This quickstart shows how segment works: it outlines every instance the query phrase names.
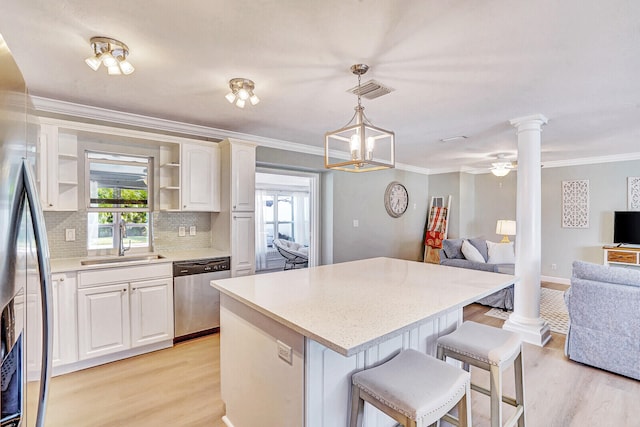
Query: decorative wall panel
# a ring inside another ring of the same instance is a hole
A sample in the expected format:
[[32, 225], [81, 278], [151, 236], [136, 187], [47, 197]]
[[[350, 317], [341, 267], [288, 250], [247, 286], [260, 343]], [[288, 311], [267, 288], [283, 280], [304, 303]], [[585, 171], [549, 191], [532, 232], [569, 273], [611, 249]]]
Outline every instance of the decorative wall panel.
[[628, 210], [636, 211], [640, 211], [640, 177], [628, 177], [628, 207], [627, 205]]
[[562, 181], [562, 227], [567, 228], [589, 228], [589, 180]]

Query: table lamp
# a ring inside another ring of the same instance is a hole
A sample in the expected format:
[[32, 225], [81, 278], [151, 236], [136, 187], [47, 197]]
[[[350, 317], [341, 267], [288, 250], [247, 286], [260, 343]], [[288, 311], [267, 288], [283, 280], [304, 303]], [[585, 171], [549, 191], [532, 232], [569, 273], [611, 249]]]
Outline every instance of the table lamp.
[[509, 243], [510, 241], [508, 236], [512, 236], [516, 234], [516, 221], [510, 220], [498, 220], [496, 228], [496, 234], [502, 234], [503, 237], [500, 243]]

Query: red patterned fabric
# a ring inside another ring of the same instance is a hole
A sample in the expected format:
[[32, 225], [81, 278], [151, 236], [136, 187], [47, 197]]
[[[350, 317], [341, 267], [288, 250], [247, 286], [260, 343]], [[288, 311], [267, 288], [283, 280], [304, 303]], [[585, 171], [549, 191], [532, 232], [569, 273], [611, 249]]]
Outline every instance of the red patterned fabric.
[[445, 207], [432, 207], [429, 218], [428, 226], [425, 238], [425, 245], [430, 247], [439, 249], [442, 248], [442, 241], [445, 237], [447, 210]]
[[425, 245], [430, 247], [439, 249], [442, 248], [442, 241], [444, 237], [444, 233], [443, 232], [435, 231], [426, 231]]

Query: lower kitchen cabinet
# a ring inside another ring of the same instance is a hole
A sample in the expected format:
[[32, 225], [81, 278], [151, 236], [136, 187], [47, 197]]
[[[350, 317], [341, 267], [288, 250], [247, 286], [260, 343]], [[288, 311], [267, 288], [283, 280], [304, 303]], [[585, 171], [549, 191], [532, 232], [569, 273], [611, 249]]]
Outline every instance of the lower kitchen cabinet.
[[98, 286], [78, 289], [78, 317], [79, 359], [83, 360], [172, 339], [173, 335], [173, 317], [172, 278]]
[[53, 330], [52, 353], [52, 364], [54, 367], [78, 361], [77, 331], [77, 315], [76, 306], [77, 285], [76, 272], [70, 273], [57, 273], [52, 275]]
[[87, 288], [78, 290], [78, 323], [79, 359], [82, 360], [124, 350], [130, 348], [129, 284], [125, 283]]
[[142, 282], [132, 283], [130, 297], [131, 329], [131, 346], [136, 347], [170, 339], [174, 337], [173, 306], [173, 292], [172, 279], [161, 279]]
[[[52, 319], [52, 367], [77, 362], [76, 316], [76, 275], [74, 271], [70, 273], [57, 273], [52, 275], [51, 288], [52, 293], [51, 297], [52, 305], [51, 309]], [[14, 305], [16, 325], [18, 330], [23, 328], [23, 322], [26, 321], [27, 331], [27, 348], [26, 357], [27, 374], [29, 381], [36, 380], [40, 377], [40, 363], [42, 356], [42, 326], [41, 299], [39, 289], [28, 287], [26, 295], [22, 293], [16, 296]], [[25, 308], [29, 316], [25, 320]], [[34, 277], [32, 283], [38, 283]]]
[[232, 212], [231, 249], [232, 247], [231, 264], [231, 269], [232, 277], [237, 277], [251, 275], [255, 274], [255, 216], [253, 212]]

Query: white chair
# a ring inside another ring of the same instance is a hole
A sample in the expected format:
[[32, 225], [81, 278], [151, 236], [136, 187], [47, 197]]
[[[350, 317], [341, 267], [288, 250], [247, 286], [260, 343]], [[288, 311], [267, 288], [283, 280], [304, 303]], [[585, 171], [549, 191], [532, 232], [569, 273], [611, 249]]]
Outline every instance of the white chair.
[[[365, 401], [406, 427], [421, 427], [435, 424], [441, 419], [460, 427], [471, 427], [470, 396], [470, 376], [468, 372], [420, 352], [409, 349], [402, 352], [389, 361], [373, 368], [360, 371], [352, 376], [352, 402], [350, 427], [362, 427]], [[458, 417], [448, 414], [456, 406], [458, 410]]]
[[[498, 328], [473, 322], [467, 321], [450, 334], [440, 337], [437, 342], [438, 351], [438, 358], [444, 361], [449, 357], [462, 362], [466, 370], [472, 365], [490, 372], [490, 389], [471, 383], [471, 389], [477, 391], [490, 397], [491, 405], [491, 427], [503, 427], [502, 401], [516, 408], [515, 413], [504, 425], [524, 427], [525, 423], [524, 406], [524, 395], [522, 349], [522, 341], [518, 334]], [[503, 396], [502, 379], [502, 372], [513, 363], [514, 369], [516, 398]]]
[[294, 269], [298, 267], [308, 267], [308, 248], [298, 243], [282, 239], [274, 239], [273, 242], [281, 256], [285, 257], [285, 263], [284, 270]]

